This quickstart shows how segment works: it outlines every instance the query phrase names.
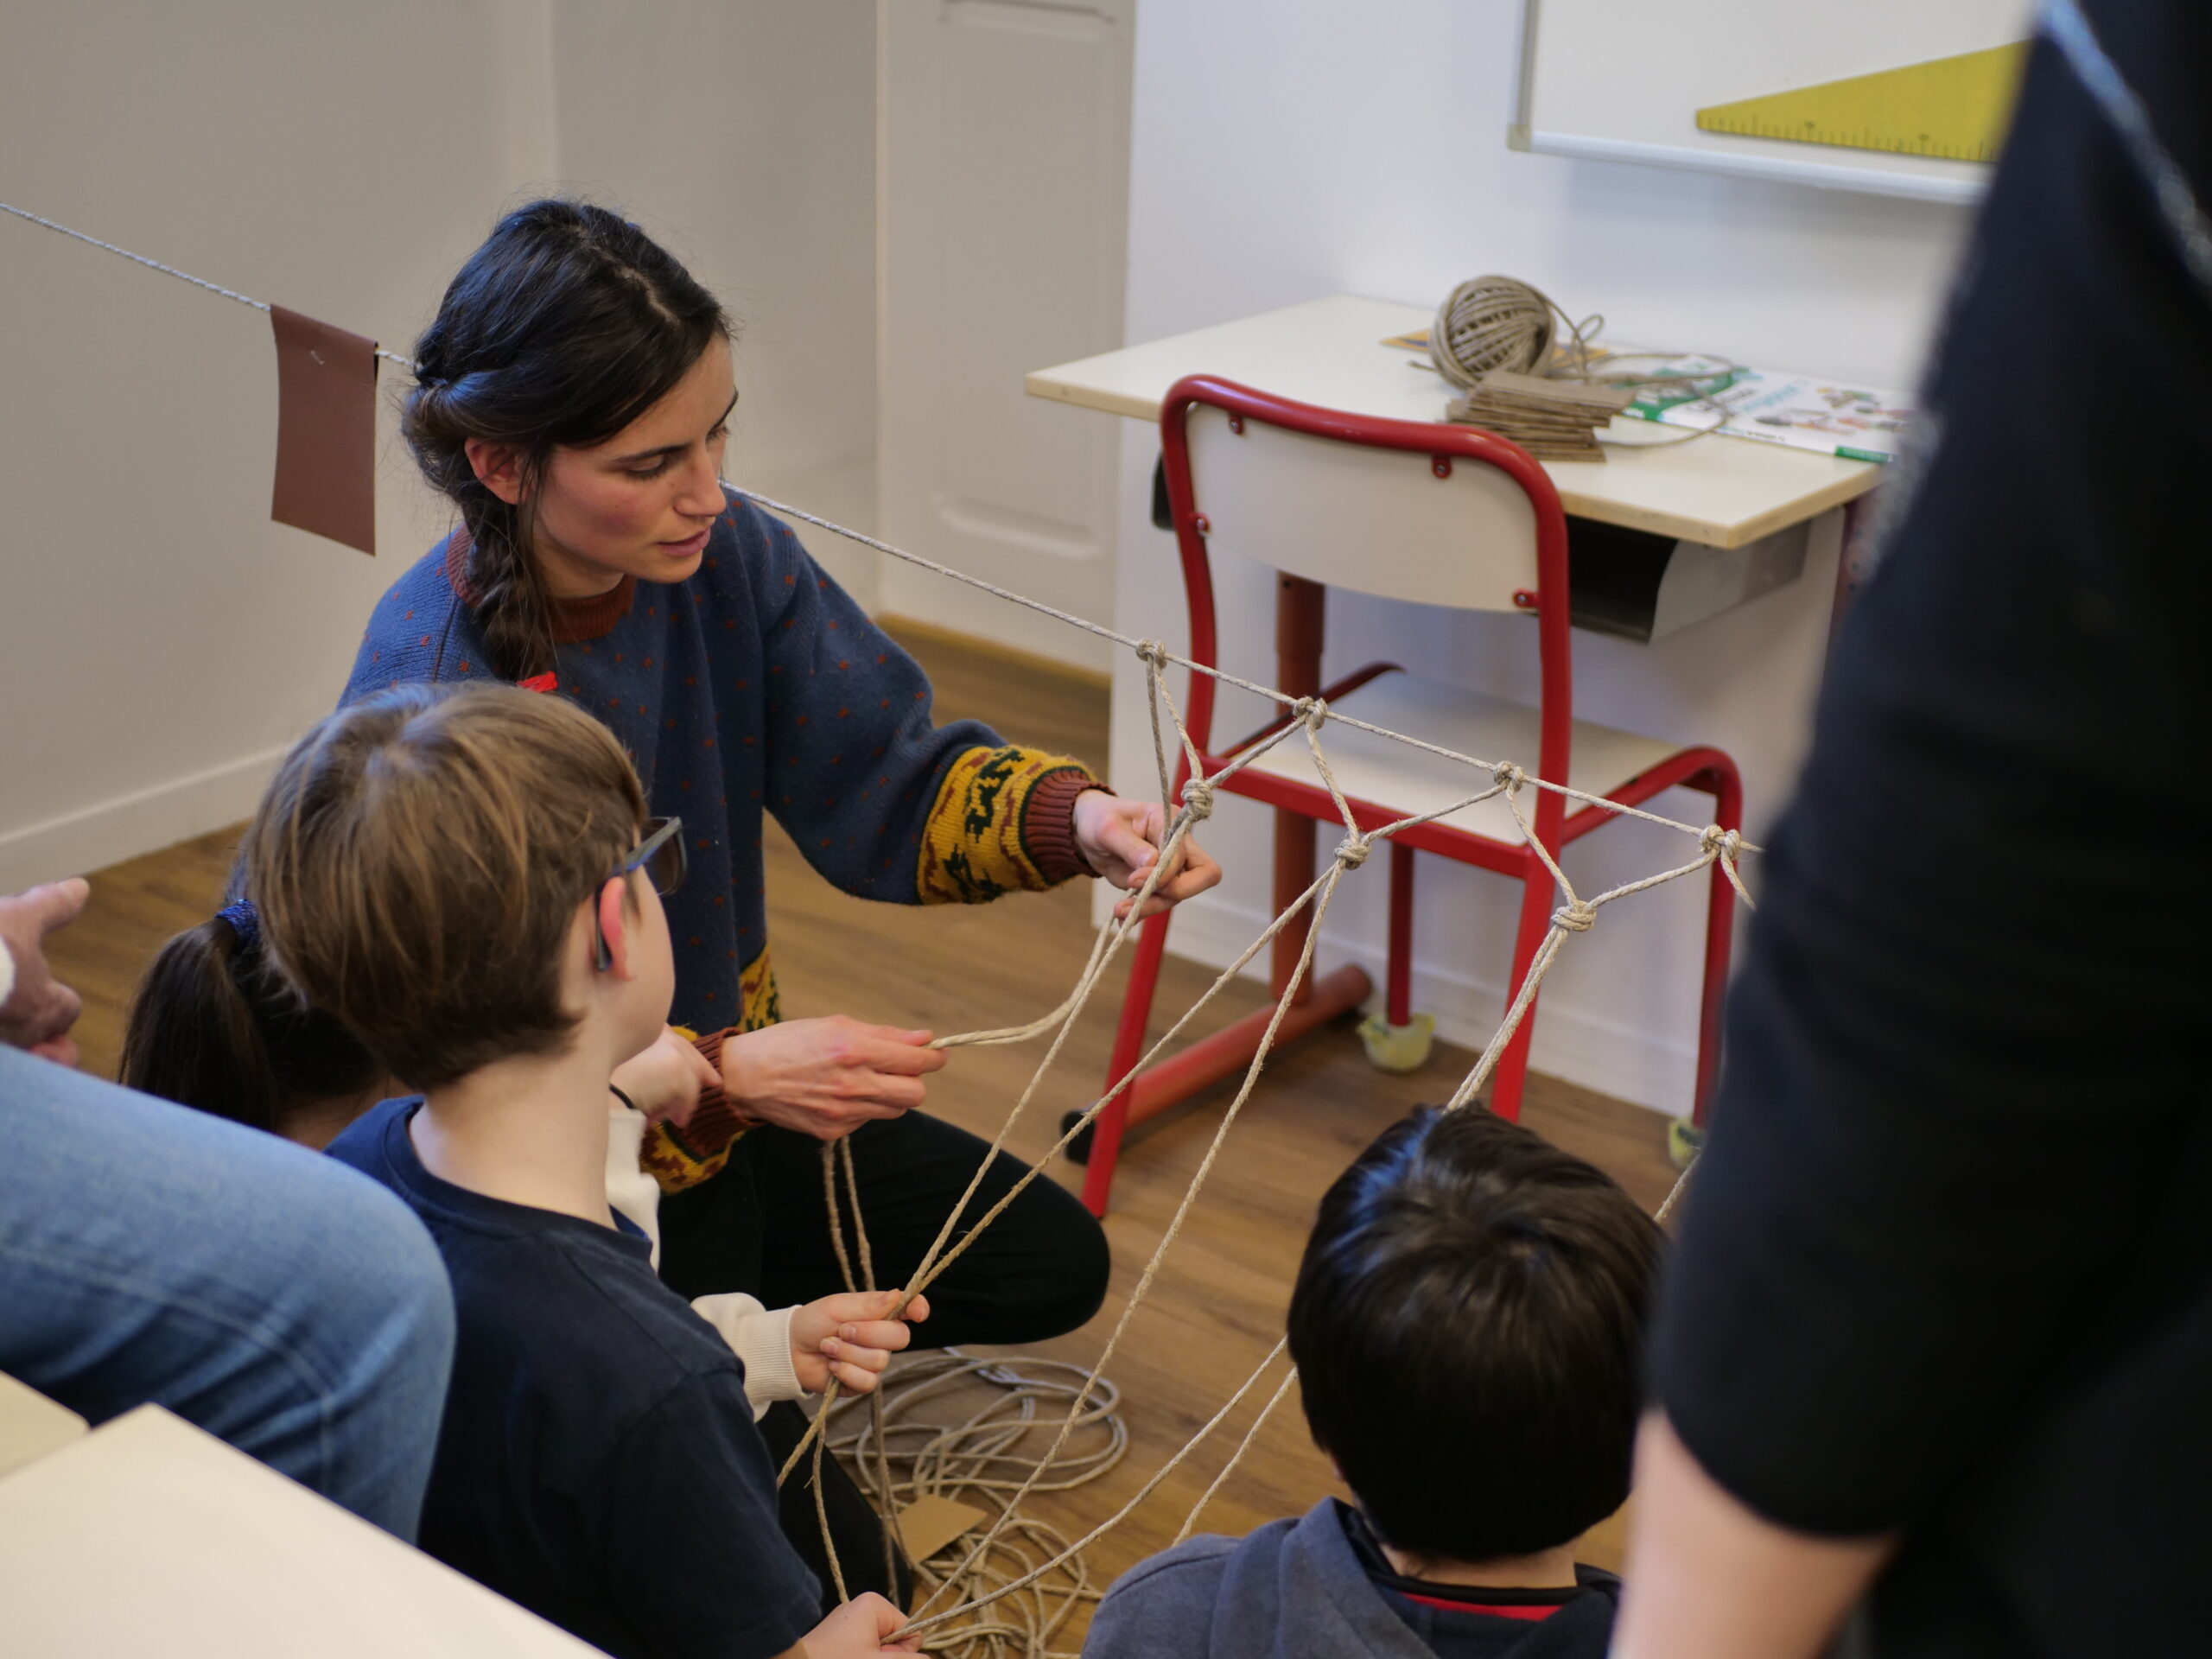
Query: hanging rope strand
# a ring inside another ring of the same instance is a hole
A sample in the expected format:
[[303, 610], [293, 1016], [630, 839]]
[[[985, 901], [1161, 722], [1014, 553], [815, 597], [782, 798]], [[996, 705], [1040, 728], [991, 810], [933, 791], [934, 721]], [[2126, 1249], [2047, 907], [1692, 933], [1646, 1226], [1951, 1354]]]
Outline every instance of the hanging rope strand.
[[1178, 1546], [1190, 1536], [1199, 1516], [1240, 1464], [1275, 1408], [1297, 1381], [1297, 1371], [1294, 1365], [1286, 1374], [1275, 1391], [1256, 1415], [1241, 1441], [1185, 1517], [1173, 1542]]
[[[256, 299], [1, 200], [0, 211], [91, 246], [112, 253], [133, 263], [265, 314], [274, 308], [268, 302]], [[413, 359], [377, 346], [374, 355], [413, 372], [417, 368]]]

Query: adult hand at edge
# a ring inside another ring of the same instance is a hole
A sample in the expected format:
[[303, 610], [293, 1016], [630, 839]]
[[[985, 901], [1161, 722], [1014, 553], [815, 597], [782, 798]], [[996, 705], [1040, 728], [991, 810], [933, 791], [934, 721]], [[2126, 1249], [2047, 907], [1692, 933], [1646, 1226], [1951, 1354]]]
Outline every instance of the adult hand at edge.
[[45, 936], [68, 923], [81, 911], [89, 895], [89, 884], [81, 878], [70, 878], [0, 899], [0, 945], [12, 958], [14, 981], [4, 1002], [0, 1004], [0, 1041], [67, 1065], [77, 1065], [77, 1046], [68, 1034], [82, 1010], [79, 994], [54, 979], [43, 953]]
[[947, 1056], [927, 1046], [932, 1033], [870, 1025], [841, 1015], [789, 1021], [724, 1038], [720, 1052], [725, 1095], [750, 1116], [824, 1141], [836, 1141], [870, 1120], [894, 1118], [922, 1103], [927, 1092], [922, 1077], [944, 1067]]
[[[1165, 834], [1165, 815], [1160, 804], [1128, 800], [1093, 789], [1077, 795], [1071, 820], [1077, 847], [1092, 869], [1113, 885], [1132, 893], [1141, 887], [1159, 855], [1159, 844]], [[1222, 873], [1217, 864], [1185, 836], [1166, 874], [1146, 904], [1142, 915], [1148, 918], [1218, 884]], [[1116, 917], [1125, 916], [1133, 900], [1125, 899], [1116, 906]]]

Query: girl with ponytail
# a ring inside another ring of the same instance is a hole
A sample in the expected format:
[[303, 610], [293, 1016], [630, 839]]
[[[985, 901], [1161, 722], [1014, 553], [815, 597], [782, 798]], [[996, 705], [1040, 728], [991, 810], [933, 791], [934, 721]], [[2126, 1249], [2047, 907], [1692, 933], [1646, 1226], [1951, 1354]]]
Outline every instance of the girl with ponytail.
[[158, 952], [133, 995], [123, 1048], [119, 1080], [130, 1088], [275, 1134], [319, 1150], [365, 1109], [392, 1092], [382, 1067], [338, 1020], [306, 1005], [277, 975], [264, 957], [257, 913], [250, 901], [227, 904], [213, 918], [173, 937]]
[[[719, 481], [734, 390], [729, 319], [677, 260], [620, 215], [591, 205], [544, 200], [510, 213], [454, 277], [421, 342], [403, 429], [427, 480], [455, 505], [459, 526], [394, 585], [372, 617], [345, 694], [349, 702], [403, 681], [496, 678], [571, 700], [611, 729], [633, 760], [654, 816], [683, 818], [691, 877], [668, 908], [677, 971], [674, 1012], [720, 1078], [686, 1124], [655, 1126], [640, 1160], [662, 1188], [663, 1276], [689, 1296], [743, 1290], [779, 1306], [842, 1287], [820, 1175], [819, 1144], [849, 1135], [877, 1273], [897, 1282], [918, 1262], [985, 1154], [983, 1142], [916, 1109], [945, 1057], [924, 1033], [870, 1025], [841, 1015], [782, 1021], [766, 938], [761, 819], [772, 812], [820, 874], [845, 892], [894, 903], [978, 902], [1090, 874], [1135, 890], [1159, 855], [1161, 809], [1116, 798], [1078, 761], [1011, 744], [977, 721], [936, 726], [923, 672], [814, 563], [791, 531]], [[1109, 1264], [1103, 1233], [1071, 1196], [1051, 1181], [1033, 1183], [934, 1287], [926, 1342], [1016, 1343], [1054, 1335], [1087, 1320], [1104, 1294]], [[1162, 908], [1218, 880], [1212, 861], [1188, 847], [1151, 902]], [[1001, 1155], [965, 1212], [978, 1217], [1027, 1171]]]

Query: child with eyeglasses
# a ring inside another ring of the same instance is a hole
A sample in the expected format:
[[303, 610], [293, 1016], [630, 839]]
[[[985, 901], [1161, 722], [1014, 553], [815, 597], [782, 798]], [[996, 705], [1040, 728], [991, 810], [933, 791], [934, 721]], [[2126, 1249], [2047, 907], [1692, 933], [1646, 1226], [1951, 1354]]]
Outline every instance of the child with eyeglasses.
[[610, 1207], [609, 1177], [626, 1169], [609, 1126], [629, 1118], [628, 1171], [646, 1113], [680, 1109], [704, 1061], [664, 1030], [674, 971], [659, 893], [683, 873], [681, 824], [646, 820], [638, 780], [616, 740], [564, 700], [481, 683], [398, 687], [346, 708], [310, 730], [281, 766], [241, 847], [244, 901], [166, 950], [133, 1008], [130, 1071], [203, 1104], [219, 1097], [217, 1068], [183, 1064], [178, 1019], [194, 994], [218, 1008], [235, 1049], [265, 1041], [245, 1103], [263, 1127], [308, 1139], [403, 1077], [418, 1092], [372, 1104], [336, 1133], [328, 1151], [392, 1188], [429, 1226], [454, 1282], [460, 1341], [420, 1535], [423, 1548], [613, 1655], [840, 1656], [896, 1651], [900, 1614], [881, 1597], [866, 1593], [823, 1618], [819, 1583], [779, 1529], [775, 1471], [753, 1418], [764, 1372], [772, 1391], [867, 1390], [909, 1332], [887, 1314], [895, 1294], [831, 1298], [772, 1315], [740, 1296], [689, 1306], [654, 1274], [651, 1228]]

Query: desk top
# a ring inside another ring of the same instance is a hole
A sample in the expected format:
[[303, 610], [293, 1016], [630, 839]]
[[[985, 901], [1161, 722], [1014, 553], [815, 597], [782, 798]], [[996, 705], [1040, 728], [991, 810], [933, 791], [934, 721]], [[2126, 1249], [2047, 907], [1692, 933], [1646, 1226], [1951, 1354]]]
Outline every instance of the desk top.
[[0, 1478], [0, 1651], [70, 1659], [159, 1653], [168, 1659], [594, 1659], [598, 1650], [156, 1407], [141, 1407]]
[[[1453, 389], [1415, 355], [1380, 345], [1385, 338], [1427, 327], [1433, 313], [1396, 302], [1338, 296], [1031, 372], [1024, 383], [1029, 395], [1154, 422], [1168, 388], [1185, 373], [1211, 373], [1305, 402], [1367, 415], [1418, 421], [1440, 421]], [[1548, 461], [1543, 464], [1571, 515], [1727, 548], [1739, 546], [1859, 496], [1879, 481], [1881, 466], [1716, 435], [1638, 450], [1614, 445], [1603, 463]]]

